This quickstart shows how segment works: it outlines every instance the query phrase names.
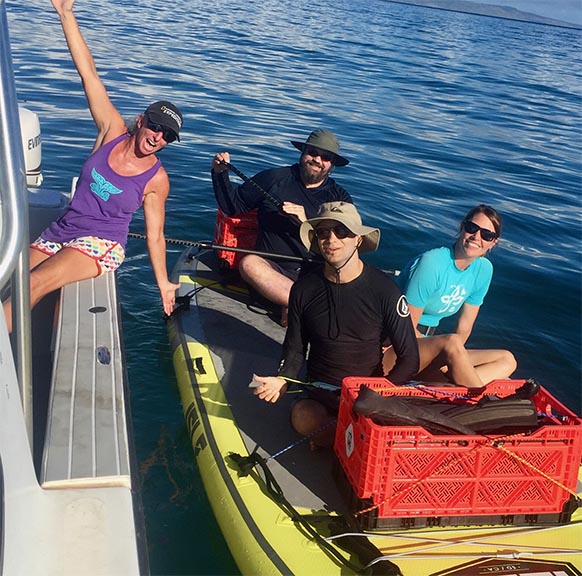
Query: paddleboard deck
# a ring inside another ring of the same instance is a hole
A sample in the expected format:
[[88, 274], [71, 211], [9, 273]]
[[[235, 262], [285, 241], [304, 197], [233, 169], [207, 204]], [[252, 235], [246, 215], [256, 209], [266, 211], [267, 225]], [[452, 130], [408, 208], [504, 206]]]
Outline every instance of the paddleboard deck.
[[[295, 394], [287, 394], [274, 405], [257, 400], [249, 387], [253, 374], [272, 375], [277, 370], [284, 333], [268, 308], [252, 303], [249, 293], [235, 271], [223, 272], [214, 251], [191, 248], [183, 252], [174, 270], [173, 280], [182, 283], [178, 294], [186, 304], [168, 320], [168, 332], [173, 351], [173, 359], [186, 421], [203, 481], [214, 512], [234, 558], [243, 574], [347, 574], [361, 572], [368, 563], [367, 573], [413, 576], [475, 576], [487, 573], [581, 575], [582, 514], [578, 508], [568, 524], [548, 526], [494, 526], [446, 528], [397, 529], [369, 532], [360, 530], [353, 522], [345, 490], [338, 481], [338, 464], [332, 450], [313, 451], [290, 427], [289, 414]], [[242, 475], [231, 455], [247, 456], [255, 452], [265, 459], [270, 473], [287, 500], [320, 536], [328, 538], [335, 554], [325, 550], [300, 524], [292, 520], [286, 507], [269, 492], [270, 478], [257, 466], [248, 475]]]

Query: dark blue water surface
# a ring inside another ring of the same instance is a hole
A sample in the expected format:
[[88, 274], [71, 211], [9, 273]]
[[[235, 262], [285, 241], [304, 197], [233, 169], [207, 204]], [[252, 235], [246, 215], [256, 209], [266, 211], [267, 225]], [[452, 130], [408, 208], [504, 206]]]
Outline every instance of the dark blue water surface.
[[[102, 2], [78, 0], [78, 17], [115, 105], [130, 118], [156, 99], [167, 98], [179, 105], [186, 117], [182, 140], [160, 154], [173, 184], [167, 207], [166, 236], [195, 240], [211, 240], [216, 212], [208, 169], [214, 151], [229, 150], [235, 165], [249, 176], [263, 168], [296, 162], [298, 154], [288, 140], [305, 138], [313, 128], [322, 127], [336, 131], [351, 165], [337, 170], [336, 179], [350, 191], [367, 224], [382, 228], [381, 248], [367, 260], [384, 268], [398, 268], [418, 252], [452, 242], [460, 219], [471, 206], [484, 202], [494, 206], [504, 215], [504, 238], [490, 256], [495, 268], [493, 283], [470, 340], [470, 346], [510, 348], [519, 360], [518, 377], [535, 377], [562, 401], [581, 412], [582, 69], [579, 31], [428, 9], [374, 0], [305, 1], [179, 0], [164, 5], [152, 0]], [[186, 434], [157, 292], [142, 240], [130, 240], [127, 259], [119, 273], [132, 406], [153, 574], [228, 574], [237, 572], [211, 513]], [[42, 118], [45, 186], [66, 190], [90, 150], [95, 130], [54, 13], [48, 0], [8, 1], [8, 13], [19, 99]], [[169, 246], [168, 263], [172, 268], [181, 248]], [[136, 215], [131, 229], [143, 232], [143, 217]]]

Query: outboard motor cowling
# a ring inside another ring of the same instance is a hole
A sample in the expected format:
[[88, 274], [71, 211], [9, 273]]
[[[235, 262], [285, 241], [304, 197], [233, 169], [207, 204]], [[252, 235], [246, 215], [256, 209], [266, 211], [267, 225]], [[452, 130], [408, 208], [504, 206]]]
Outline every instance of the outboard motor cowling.
[[25, 108], [19, 106], [19, 115], [26, 172], [27, 186], [36, 188], [40, 186], [43, 180], [41, 170], [42, 150], [40, 124], [37, 114]]

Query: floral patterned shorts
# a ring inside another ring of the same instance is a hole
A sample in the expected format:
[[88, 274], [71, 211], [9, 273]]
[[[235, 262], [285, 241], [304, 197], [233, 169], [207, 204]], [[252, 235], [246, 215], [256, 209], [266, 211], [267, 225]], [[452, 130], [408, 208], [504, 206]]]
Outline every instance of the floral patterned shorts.
[[38, 250], [43, 253], [51, 256], [55, 254], [65, 247], [72, 248], [94, 259], [99, 269], [99, 275], [116, 270], [124, 260], [125, 256], [124, 248], [117, 242], [103, 239], [96, 237], [80, 237], [65, 243], [61, 243], [45, 240], [41, 236], [31, 244], [31, 248]]

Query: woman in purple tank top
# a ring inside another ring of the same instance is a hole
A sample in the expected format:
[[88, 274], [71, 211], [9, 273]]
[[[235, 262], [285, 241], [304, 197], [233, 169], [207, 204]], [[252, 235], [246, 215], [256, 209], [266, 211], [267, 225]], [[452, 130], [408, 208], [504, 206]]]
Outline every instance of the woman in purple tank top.
[[[132, 214], [143, 204], [148, 248], [151, 263], [166, 315], [172, 312], [175, 300], [175, 291], [180, 286], [169, 281], [166, 265], [166, 250], [164, 234], [165, 204], [169, 191], [169, 178], [155, 154], [178, 138], [183, 119], [179, 110], [171, 102], [159, 101], [151, 104], [137, 120], [135, 128], [129, 133], [124, 119], [112, 103], [104, 85], [98, 75], [92, 55], [81, 33], [73, 11], [74, 0], [51, 0], [59, 16], [72, 59], [81, 78], [90, 110], [98, 131], [92, 153], [83, 166], [73, 199], [63, 214], [45, 230], [31, 246], [30, 253], [31, 283], [31, 305], [35, 305], [47, 294], [69, 283], [93, 277], [115, 269], [122, 263]], [[11, 304], [9, 300], [4, 306], [7, 322], [11, 328]]]

